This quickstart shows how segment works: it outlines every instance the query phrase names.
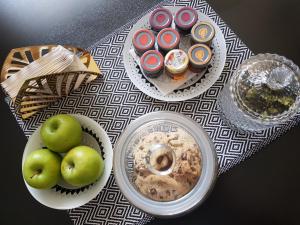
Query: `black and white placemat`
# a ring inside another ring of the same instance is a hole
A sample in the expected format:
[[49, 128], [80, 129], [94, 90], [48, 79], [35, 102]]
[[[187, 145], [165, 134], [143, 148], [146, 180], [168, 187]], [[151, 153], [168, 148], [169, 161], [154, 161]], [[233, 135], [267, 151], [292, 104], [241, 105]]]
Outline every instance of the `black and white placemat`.
[[[77, 113], [88, 116], [101, 124], [108, 134], [114, 145], [119, 135], [131, 121], [140, 116], [153, 111], [166, 110], [179, 112], [189, 116], [203, 126], [213, 140], [217, 153], [220, 166], [220, 173], [224, 172], [275, 139], [296, 124], [300, 119], [299, 114], [294, 120], [279, 127], [274, 128], [255, 134], [242, 134], [232, 130], [220, 119], [216, 106], [217, 95], [236, 67], [245, 59], [249, 58], [253, 54], [206, 2], [201, 0], [179, 0], [164, 2], [161, 5], [191, 6], [206, 14], [219, 25], [226, 39], [227, 51], [227, 58], [224, 70], [220, 78], [210, 89], [200, 96], [183, 102], [161, 102], [145, 95], [134, 86], [129, 79], [124, 68], [122, 57], [123, 46], [131, 27], [140, 17], [133, 20], [88, 49], [103, 72], [103, 78], [99, 78], [86, 86], [82, 87], [65, 98], [59, 101], [30, 119], [24, 122], [17, 118], [27, 137], [47, 118], [58, 113]], [[121, 193], [116, 184], [112, 174], [107, 185], [97, 197], [84, 206], [68, 211], [71, 219], [76, 225], [93, 224], [115, 225], [120, 224], [144, 224], [153, 218], [131, 206]]]

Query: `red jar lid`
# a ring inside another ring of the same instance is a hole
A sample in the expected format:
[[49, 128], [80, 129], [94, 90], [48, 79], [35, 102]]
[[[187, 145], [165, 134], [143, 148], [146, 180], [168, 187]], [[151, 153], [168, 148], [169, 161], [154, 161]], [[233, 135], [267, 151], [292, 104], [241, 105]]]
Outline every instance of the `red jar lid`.
[[149, 22], [152, 29], [158, 31], [165, 28], [170, 27], [173, 19], [171, 12], [168, 9], [164, 8], [159, 8], [155, 10], [154, 10], [151, 15], [149, 19]]
[[180, 40], [180, 36], [178, 32], [175, 29], [171, 28], [166, 28], [162, 30], [158, 33], [157, 40], [158, 45], [161, 49], [170, 50], [176, 48], [179, 44]]
[[139, 51], [146, 51], [153, 48], [155, 43], [155, 37], [153, 33], [150, 30], [146, 29], [140, 29], [134, 34], [133, 39], [132, 41], [135, 49]]
[[143, 54], [140, 61], [142, 69], [146, 72], [149, 73], [154, 73], [158, 72], [163, 68], [164, 64], [164, 59], [162, 55], [159, 51], [155, 50], [149, 50]]
[[187, 30], [191, 29], [195, 24], [198, 20], [198, 14], [195, 9], [194, 9], [190, 7], [183, 7], [179, 10], [178, 10], [175, 16], [175, 23], [180, 29]]

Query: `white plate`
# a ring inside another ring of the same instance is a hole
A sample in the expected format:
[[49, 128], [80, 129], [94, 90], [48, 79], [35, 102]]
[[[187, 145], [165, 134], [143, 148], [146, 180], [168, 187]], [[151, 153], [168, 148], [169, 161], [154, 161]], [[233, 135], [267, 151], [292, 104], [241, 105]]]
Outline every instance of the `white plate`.
[[[199, 21], [208, 21], [214, 26], [216, 34], [214, 39], [212, 43], [213, 53], [214, 54], [211, 63], [211, 67], [205, 75], [205, 78], [201, 78], [201, 82], [190, 82], [189, 84], [190, 86], [183, 89], [177, 90], [170, 94], [164, 95], [148, 82], [139, 71], [137, 64], [131, 55], [130, 56], [129, 50], [133, 48], [132, 41], [133, 36], [135, 32], [139, 29], [144, 28], [150, 29], [149, 18], [151, 13], [148, 14], [141, 18], [132, 28], [128, 35], [124, 46], [123, 53], [123, 59], [126, 71], [129, 77], [136, 87], [144, 93], [149, 96], [159, 100], [166, 101], [182, 101], [193, 98], [201, 94], [211, 87], [218, 79], [220, 76], [224, 67], [226, 58], [226, 43], [222, 32], [216, 23], [207, 16], [201, 12], [197, 11], [198, 13]], [[164, 7], [169, 9], [173, 15], [182, 7], [176, 6], [171, 7]]]
[[[84, 188], [76, 188], [69, 185], [62, 181], [56, 186], [50, 189], [43, 190], [32, 188], [24, 181], [28, 190], [34, 198], [42, 204], [51, 208], [58, 209], [70, 209], [78, 207], [87, 203], [98, 195], [105, 185], [111, 173], [112, 168], [113, 152], [110, 140], [104, 129], [95, 121], [85, 116], [76, 114], [72, 114], [79, 122], [83, 129], [83, 137], [82, 144], [91, 147], [102, 153], [105, 165], [104, 172], [100, 179], [95, 182], [91, 185], [89, 185]], [[27, 143], [23, 154], [22, 165], [23, 166], [26, 156], [32, 151], [40, 149], [44, 147], [40, 134], [41, 125], [30, 137]]]

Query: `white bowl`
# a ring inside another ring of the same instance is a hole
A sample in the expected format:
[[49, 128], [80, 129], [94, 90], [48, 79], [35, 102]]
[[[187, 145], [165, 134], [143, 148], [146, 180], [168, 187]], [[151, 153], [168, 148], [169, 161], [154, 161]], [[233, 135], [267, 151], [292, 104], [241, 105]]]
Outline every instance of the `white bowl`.
[[[112, 170], [113, 152], [110, 140], [104, 129], [95, 121], [85, 116], [76, 114], [70, 114], [79, 121], [83, 129], [83, 137], [82, 144], [92, 147], [102, 154], [104, 160], [105, 166], [104, 172], [100, 179], [90, 185], [80, 188], [73, 187], [67, 184], [62, 180], [53, 188], [44, 190], [32, 188], [24, 181], [28, 190], [35, 199], [42, 204], [51, 208], [58, 209], [72, 209], [84, 205], [97, 196], [98, 194], [103, 188], [108, 180]], [[27, 156], [30, 152], [46, 147], [45, 146], [42, 141], [40, 134], [41, 125], [31, 136], [28, 141], [23, 154], [22, 167]]]

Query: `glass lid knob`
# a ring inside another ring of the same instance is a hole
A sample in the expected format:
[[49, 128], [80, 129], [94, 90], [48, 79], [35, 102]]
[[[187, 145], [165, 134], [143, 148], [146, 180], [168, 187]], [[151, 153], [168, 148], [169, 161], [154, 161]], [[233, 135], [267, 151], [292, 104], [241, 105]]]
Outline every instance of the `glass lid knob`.
[[149, 149], [145, 158], [148, 169], [153, 173], [159, 175], [167, 175], [171, 173], [175, 164], [176, 158], [174, 151], [168, 145], [162, 144], [153, 144]]

